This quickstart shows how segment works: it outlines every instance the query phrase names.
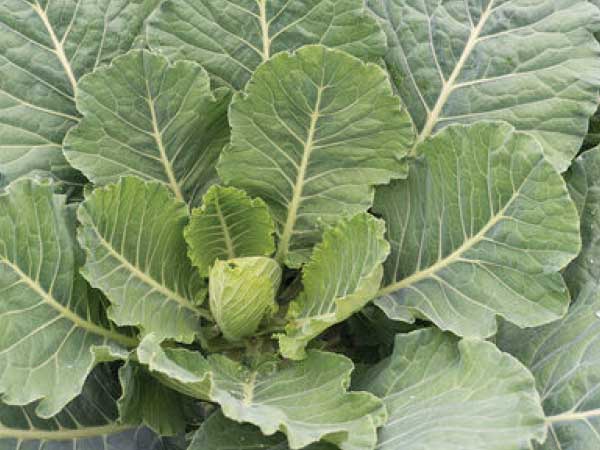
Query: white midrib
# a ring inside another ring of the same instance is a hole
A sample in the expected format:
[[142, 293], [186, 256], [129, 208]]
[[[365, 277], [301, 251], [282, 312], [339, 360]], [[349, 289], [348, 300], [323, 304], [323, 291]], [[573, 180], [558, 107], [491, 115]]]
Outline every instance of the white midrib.
[[244, 405], [249, 406], [253, 403], [254, 397], [254, 386], [255, 386], [258, 373], [257, 371], [253, 371], [250, 376], [248, 380], [243, 384], [243, 401]]
[[304, 144], [302, 159], [298, 171], [291, 200], [289, 204], [287, 219], [281, 236], [276, 258], [281, 264], [288, 254], [291, 237], [293, 233], [297, 218], [297, 214], [301, 201], [307, 168], [314, 145], [314, 138], [316, 130], [316, 126], [319, 116], [320, 106], [323, 89], [323, 87], [318, 87], [314, 109], [311, 116], [307, 138], [305, 145]]
[[169, 184], [177, 199], [181, 201], [185, 201], [179, 185], [175, 176], [171, 162], [169, 161], [159, 128], [154, 104], [154, 100], [151, 94], [149, 85], [146, 79], [146, 85], [149, 109], [151, 114], [152, 128], [153, 128], [152, 133], [159, 151], [160, 157], [162, 163], [169, 182]]
[[113, 332], [97, 325], [91, 322], [85, 320], [58, 302], [52, 295], [47, 292], [38, 284], [26, 274], [15, 264], [12, 261], [2, 258], [1, 261], [13, 270], [17, 275], [21, 279], [49, 305], [63, 316], [72, 322], [78, 327], [87, 330], [92, 333], [119, 343], [127, 347], [135, 347], [139, 344], [136, 339], [125, 336], [119, 333]]
[[270, 57], [270, 44], [271, 44], [269, 36], [269, 24], [267, 20], [266, 11], [266, 4], [267, 0], [258, 0], [259, 14], [259, 19], [261, 27], [262, 41], [262, 55], [263, 61], [267, 61]]
[[226, 246], [228, 258], [229, 259], [235, 258], [235, 253], [232, 239], [230, 234], [229, 229], [222, 212], [220, 206], [218, 195], [215, 198], [215, 206], [220, 224], [223, 230], [225, 244]]
[[50, 37], [55, 50], [54, 51], [58, 59], [62, 66], [72, 88], [73, 95], [76, 93], [77, 81], [75, 77], [70, 63], [64, 51], [63, 44], [58, 39], [44, 9], [36, 2], [32, 6], [33, 9], [38, 15], [42, 21]]
[[546, 417], [546, 422], [549, 424], [553, 424], [563, 422], [570, 422], [589, 419], [589, 418], [600, 417], [600, 409], [596, 409], [583, 412], [568, 412], [553, 416]]
[[109, 424], [109, 425], [83, 428], [79, 429], [41, 430], [29, 430], [5, 428], [0, 427], [0, 438], [24, 440], [57, 441], [64, 441], [74, 439], [79, 439], [103, 436], [122, 432], [135, 428], [130, 425]]
[[472, 30], [461, 55], [448, 80], [443, 80], [443, 84], [439, 96], [433, 109], [429, 113], [425, 125], [417, 138], [411, 152], [414, 156], [417, 146], [430, 136], [438, 121], [442, 111], [450, 95], [456, 86], [456, 81], [473, 50], [484, 27], [492, 12], [495, 0], [490, 0], [489, 4], [482, 14], [478, 23]]

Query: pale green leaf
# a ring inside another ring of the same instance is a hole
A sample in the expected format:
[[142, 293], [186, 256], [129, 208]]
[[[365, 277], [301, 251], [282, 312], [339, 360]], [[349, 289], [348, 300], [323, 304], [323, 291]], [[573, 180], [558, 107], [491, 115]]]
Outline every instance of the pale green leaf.
[[385, 265], [385, 285], [377, 302], [391, 318], [409, 320], [424, 316], [441, 328], [462, 336], [487, 337], [495, 334], [497, 315], [522, 327], [541, 325], [563, 317], [569, 302], [569, 293], [559, 272], [580, 250], [579, 222], [576, 208], [560, 175], [544, 157], [540, 145], [530, 136], [502, 123], [485, 122], [468, 126], [456, 125], [447, 128], [422, 144], [423, 158], [414, 164], [408, 179], [378, 190], [374, 209], [386, 219], [392, 252]]
[[78, 276], [79, 251], [75, 246], [73, 214], [66, 205], [64, 196], [54, 194], [52, 185], [37, 183], [27, 178], [12, 183], [0, 197], [0, 290], [2, 299], [0, 305], [0, 390], [6, 403], [23, 405], [40, 400], [35, 412], [42, 417], [53, 416], [80, 393], [85, 379], [99, 359], [110, 359], [124, 356], [125, 347], [136, 346], [136, 340], [114, 329], [104, 315], [104, 305], [101, 297], [90, 290], [84, 280]]
[[491, 343], [473, 340], [461, 340], [432, 328], [396, 336], [395, 352], [371, 373], [366, 387], [384, 401], [390, 417], [379, 433], [378, 450], [523, 450], [533, 438], [541, 442], [545, 436], [544, 416], [533, 378], [526, 368], [511, 356], [501, 352]]
[[542, 144], [545, 155], [559, 171], [566, 170], [585, 137], [589, 119], [596, 109], [600, 79], [600, 46], [592, 33], [600, 25], [600, 10], [585, 0], [383, 0], [368, 0], [368, 4], [378, 17], [388, 37], [389, 50], [385, 59], [388, 70], [420, 133], [417, 144], [435, 132], [453, 123], [471, 123], [481, 120], [505, 120], [519, 130], [531, 132]]
[[62, 153], [62, 143], [66, 132], [80, 120], [74, 102], [77, 81], [80, 77], [130, 49], [144, 22], [157, 0], [1, 0], [0, 8], [0, 182], [6, 183], [34, 170], [52, 170], [61, 177], [73, 178], [75, 172], [68, 167]]
[[311, 247], [320, 240], [320, 220], [330, 224], [343, 216], [352, 215], [370, 208], [373, 195], [372, 185], [388, 183], [390, 179], [406, 177], [407, 166], [403, 158], [413, 139], [413, 129], [408, 116], [393, 93], [385, 72], [375, 65], [366, 64], [342, 52], [317, 46], [299, 49], [295, 54], [283, 53], [274, 57], [255, 72], [244, 94], [237, 94], [229, 110], [232, 129], [232, 146], [225, 149], [218, 166], [219, 174], [225, 182], [245, 190], [251, 195], [262, 198], [270, 208], [276, 223], [279, 240], [277, 259], [294, 266], [306, 260]]
[[600, 448], [600, 393], [598, 389], [600, 377], [600, 298], [596, 284], [592, 283], [580, 288], [580, 294], [565, 318], [543, 327], [522, 330], [509, 324], [503, 324], [499, 331], [497, 342], [500, 348], [513, 354], [533, 372], [547, 418], [548, 438], [544, 445], [534, 447], [541, 450], [588, 450]]
[[305, 355], [305, 348], [309, 341], [333, 325], [342, 322], [359, 310], [374, 298], [380, 286], [383, 274], [383, 263], [389, 253], [389, 244], [384, 240], [385, 224], [367, 213], [363, 213], [342, 221], [326, 230], [323, 235], [323, 241], [316, 246], [309, 262], [303, 268], [303, 280], [304, 291], [290, 305], [287, 316], [289, 322], [285, 329], [285, 335], [278, 335], [282, 356], [293, 359], [302, 359]]
[[170, 66], [166, 58], [146, 51], [135, 50], [113, 60], [110, 66], [101, 68], [81, 79], [78, 85], [77, 107], [84, 117], [78, 125], [70, 131], [65, 141], [65, 154], [70, 163], [85, 174], [93, 182], [100, 185], [117, 181], [123, 175], [133, 175], [167, 184], [178, 199], [194, 202], [216, 178], [215, 165], [222, 148], [229, 139], [229, 128], [226, 115], [230, 97], [227, 89], [211, 90], [208, 76], [202, 67], [192, 62], [182, 60]]
[[187, 395], [220, 404], [224, 415], [238, 422], [247, 422], [258, 426], [264, 435], [271, 435], [279, 431], [286, 433], [290, 448], [298, 449], [321, 440], [337, 445], [341, 450], [360, 450], [373, 449], [376, 441], [376, 429], [385, 422], [386, 414], [378, 398], [363, 392], [346, 392], [353, 365], [349, 359], [338, 354], [315, 351], [309, 352], [307, 359], [300, 362], [287, 362], [264, 364], [257, 370], [252, 370], [222, 355], [212, 355], [205, 359], [200, 353], [179, 349], [160, 348], [158, 339], [150, 334], [139, 346], [137, 352], [140, 362], [147, 365], [157, 378], [169, 386]]
[[261, 199], [251, 199], [245, 192], [231, 187], [212, 186], [202, 199], [202, 206], [193, 210], [191, 216], [189, 225], [185, 228], [185, 238], [189, 247], [189, 257], [203, 276], [208, 276], [209, 269], [216, 260], [220, 260], [251, 256], [270, 256], [275, 250], [273, 235], [274, 231], [274, 224], [266, 205]]
[[164, 338], [170, 338], [185, 342], [191, 342], [198, 331], [203, 310], [196, 306], [203, 298], [205, 291], [202, 280], [186, 255], [187, 248], [183, 236], [183, 230], [188, 221], [187, 205], [176, 199], [163, 183], [145, 181], [135, 177], [124, 177], [118, 183], [94, 190], [78, 208], [78, 217], [80, 222], [79, 239], [88, 256], [82, 273], [93, 286], [103, 291], [112, 304], [108, 314], [116, 324], [138, 326], [146, 333], [155, 333]]
[[245, 257], [216, 262], [210, 272], [209, 299], [211, 312], [224, 337], [231, 341], [237, 341], [254, 334], [263, 319], [267, 318], [277, 311], [276, 295], [280, 285], [282, 276], [282, 269], [275, 260], [264, 257]]
[[207, 70], [216, 82], [241, 90], [258, 66], [275, 54], [285, 51], [292, 51], [305, 45], [318, 44], [341, 49], [360, 58], [374, 60], [383, 56], [385, 52], [385, 36], [370, 13], [366, 9], [363, 0], [308, 0], [298, 1], [276, 0], [166, 0], [149, 20], [148, 39], [152, 48], [158, 50], [174, 60], [180, 59], [197, 61]]

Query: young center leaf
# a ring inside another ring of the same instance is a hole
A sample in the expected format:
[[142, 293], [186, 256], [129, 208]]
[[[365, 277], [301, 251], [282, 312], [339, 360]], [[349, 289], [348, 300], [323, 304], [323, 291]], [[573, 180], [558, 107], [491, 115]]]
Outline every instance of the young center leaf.
[[258, 66], [275, 54], [284, 51], [292, 51], [305, 45], [318, 44], [341, 49], [357, 57], [374, 61], [385, 54], [385, 36], [373, 17], [366, 9], [363, 0], [306, 0], [302, 1], [264, 0], [169, 0], [162, 3], [159, 10], [150, 18], [148, 32], [149, 45], [174, 60], [185, 59], [196, 61], [206, 68], [215, 82], [238, 89], [242, 89]]
[[80, 256], [74, 237], [74, 215], [65, 204], [65, 196], [55, 195], [51, 185], [37, 183], [27, 178], [12, 183], [0, 197], [0, 289], [2, 296], [0, 307], [0, 390], [6, 403], [24, 405], [40, 399], [35, 412], [45, 418], [53, 416], [81, 392], [85, 379], [99, 360], [122, 356], [126, 348], [136, 346], [137, 340], [114, 329], [104, 317], [104, 305], [100, 296], [90, 290], [85, 282], [78, 274]]
[[378, 449], [387, 450], [524, 450], [532, 439], [542, 442], [545, 436], [544, 416], [533, 378], [526, 368], [511, 356], [501, 352], [490, 342], [461, 340], [431, 328], [397, 336], [394, 353], [371, 372], [365, 387], [383, 400], [390, 417], [379, 433]]
[[384, 238], [385, 226], [383, 222], [366, 213], [362, 213], [338, 223], [324, 232], [323, 241], [316, 246], [309, 262], [304, 266], [302, 279], [304, 290], [289, 306], [287, 317], [289, 322], [285, 329], [285, 334], [278, 335], [280, 350], [283, 356], [293, 359], [302, 359], [305, 355], [305, 348], [309, 341], [333, 325], [343, 321], [359, 310], [375, 296], [380, 286], [383, 275], [383, 263], [389, 253], [389, 245]]
[[310, 45], [293, 54], [281, 53], [259, 67], [253, 76], [244, 93], [236, 94], [230, 108], [230, 121], [232, 128], [232, 144], [225, 149], [218, 166], [219, 175], [225, 182], [263, 199], [269, 206], [275, 220], [279, 239], [277, 259], [293, 266], [299, 265], [307, 259], [311, 247], [320, 240], [320, 221], [328, 223], [368, 209], [372, 202], [374, 184], [386, 184], [390, 179], [406, 177], [407, 167], [404, 157], [413, 140], [413, 128], [408, 116], [394, 96], [385, 71], [374, 65], [366, 64], [343, 52]]
[[108, 314], [116, 324], [137, 326], [147, 333], [153, 333], [183, 342], [192, 342], [200, 327], [200, 318], [207, 313], [197, 305], [203, 301], [206, 293], [204, 283], [187, 257], [183, 231], [188, 221], [187, 206], [176, 198], [163, 183], [145, 181], [136, 177], [124, 177], [117, 183], [92, 191], [78, 209], [78, 217], [80, 222], [79, 239], [88, 256], [82, 273], [93, 286], [103, 291], [112, 304]]
[[385, 218], [392, 250], [385, 266], [385, 284], [376, 303], [392, 318], [410, 321], [417, 317], [425, 317], [444, 330], [449, 330], [460, 336], [487, 337], [496, 333], [496, 315], [523, 327], [541, 325], [563, 317], [569, 302], [569, 293], [559, 272], [580, 250], [579, 222], [576, 208], [559, 173], [544, 157], [541, 147], [535, 139], [503, 123], [485, 122], [471, 125], [453, 125], [422, 144], [423, 158], [414, 163], [407, 181], [399, 181], [378, 190], [374, 210]]
[[286, 434], [290, 448], [299, 449], [319, 441], [329, 442], [344, 450], [366, 450], [374, 448], [376, 441], [376, 429], [385, 422], [386, 414], [378, 398], [365, 392], [347, 392], [353, 365], [351, 361], [342, 355], [311, 350], [306, 359], [300, 362], [286, 362], [262, 364], [258, 369], [250, 369], [222, 355], [212, 355], [205, 359], [200, 353], [182, 349], [162, 349], [156, 336], [148, 335], [137, 349], [138, 358], [160, 380], [170, 387], [197, 399], [215, 402], [221, 406], [223, 414], [237, 422], [247, 422], [258, 426], [264, 434], [268, 436], [280, 431]]
[[189, 257], [203, 276], [208, 276], [209, 269], [215, 261], [250, 256], [269, 256], [275, 251], [275, 247], [273, 235], [275, 230], [273, 221], [266, 205], [261, 199], [251, 199], [245, 192], [231, 187], [212, 186], [202, 199], [202, 206], [193, 210], [191, 216], [189, 225], [185, 228], [185, 238], [189, 247]]
[[79, 125], [70, 131], [65, 141], [65, 154], [70, 163], [85, 174], [93, 182], [100, 185], [117, 181], [122, 175], [133, 175], [163, 183], [172, 190], [177, 199], [195, 203], [197, 199], [216, 178], [214, 166], [222, 148], [229, 139], [229, 130], [226, 115], [230, 97], [227, 89], [210, 90], [210, 81], [204, 69], [194, 62], [182, 61], [170, 65], [165, 57], [142, 50], [135, 50], [113, 60], [110, 66], [99, 69], [81, 79], [78, 87], [77, 108], [84, 116]]
[[388, 38], [389, 49], [384, 60], [395, 85], [419, 131], [418, 144], [435, 132], [452, 123], [470, 123], [481, 120], [506, 120], [518, 130], [528, 131], [542, 143], [545, 155], [560, 172], [567, 169], [585, 137], [589, 119], [596, 109], [600, 76], [600, 46], [592, 33], [600, 25], [600, 10], [586, 0], [486, 0], [482, 1], [396, 0], [368, 0], [368, 4], [379, 18]]
[[62, 153], [62, 142], [67, 131], [81, 119], [74, 104], [78, 80], [83, 75], [108, 62], [114, 57], [129, 50], [140, 32], [145, 19], [152, 10], [157, 0], [84, 0], [78, 1], [40, 0], [3, 0], [0, 4], [0, 184], [7, 183], [36, 169], [51, 170], [58, 176], [72, 179], [74, 172], [66, 163]]

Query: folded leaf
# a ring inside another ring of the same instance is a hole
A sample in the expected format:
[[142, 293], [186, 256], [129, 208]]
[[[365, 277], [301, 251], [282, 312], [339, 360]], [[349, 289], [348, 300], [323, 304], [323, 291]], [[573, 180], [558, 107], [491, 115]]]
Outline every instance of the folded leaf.
[[189, 226], [185, 228], [185, 238], [189, 246], [189, 256], [193, 263], [200, 271], [203, 276], [208, 276], [209, 269], [216, 260], [220, 260], [251, 256], [268, 256], [274, 252], [274, 225], [266, 204], [260, 199], [251, 199], [245, 192], [231, 187], [214, 186], [203, 196], [201, 208], [193, 209]]
[[308, 0], [295, 2], [278, 0], [169, 0], [162, 3], [161, 7], [150, 19], [148, 36], [151, 47], [173, 59], [187, 59], [199, 62], [219, 84], [224, 84], [237, 89], [242, 89], [258, 65], [277, 53], [284, 51], [292, 51], [304, 45], [319, 44], [339, 48], [361, 58], [374, 60], [385, 55], [385, 37], [375, 20], [367, 11], [362, 0]]
[[367, 385], [368, 390], [381, 397], [386, 405], [390, 418], [380, 431], [377, 448], [384, 450], [523, 450], [533, 438], [541, 442], [545, 438], [544, 416], [531, 374], [514, 358], [501, 352], [491, 343], [479, 341], [461, 340], [432, 328], [396, 336], [395, 352], [371, 373]]
[[79, 239], [87, 254], [87, 261], [81, 272], [91, 284], [104, 292], [112, 304], [109, 313], [110, 318], [119, 325], [139, 326], [145, 333], [155, 333], [164, 338], [170, 338], [183, 342], [191, 342], [199, 329], [201, 316], [206, 312], [195, 305], [204, 299], [205, 289], [201, 279], [187, 257], [183, 232], [188, 220], [187, 208], [183, 202], [176, 200], [166, 186], [158, 182], [148, 182], [135, 177], [124, 177], [118, 183], [94, 190], [78, 208], [78, 217], [80, 222]]
[[544, 157], [540, 145], [530, 136], [502, 123], [487, 122], [467, 126], [457, 125], [447, 128], [421, 145], [423, 158], [412, 167], [409, 178], [378, 190], [374, 209], [386, 219], [392, 251], [385, 265], [385, 285], [377, 302], [390, 317], [409, 321], [424, 316], [441, 328], [462, 336], [487, 337], [496, 332], [496, 315], [523, 327], [545, 324], [564, 316], [569, 302], [569, 294], [559, 270], [577, 255], [580, 249], [579, 222], [576, 208], [559, 173]]
[[258, 426], [266, 436], [280, 431], [286, 434], [290, 448], [298, 449], [320, 440], [329, 442], [344, 450], [374, 449], [376, 439], [376, 428], [385, 423], [386, 415], [378, 398], [363, 392], [347, 392], [350, 374], [353, 369], [353, 362], [341, 355], [316, 351], [309, 352], [307, 359], [300, 362], [285, 362], [263, 365], [257, 370], [251, 370], [232, 360], [220, 355], [213, 355], [205, 358], [199, 353], [181, 349], [162, 349], [156, 336], [149, 335], [139, 346], [137, 352], [140, 362], [147, 365], [157, 378], [169, 386], [189, 396], [220, 404], [224, 415], [238, 422], [247, 422]]
[[255, 72], [244, 94], [236, 94], [230, 109], [230, 120], [232, 128], [232, 146], [225, 149], [218, 166], [219, 174], [226, 183], [244, 189], [251, 195], [262, 198], [269, 206], [276, 222], [279, 239], [277, 259], [295, 267], [305, 261], [312, 246], [320, 240], [319, 220], [329, 223], [368, 209], [372, 202], [372, 185], [388, 183], [391, 178], [406, 177], [407, 166], [403, 158], [413, 139], [413, 128], [407, 115], [393, 95], [387, 76], [379, 67], [364, 63], [342, 52], [311, 45], [299, 50], [294, 54], [283, 53], [274, 57]]
[[84, 280], [78, 276], [78, 258], [74, 235], [74, 216], [65, 204], [64, 196], [54, 194], [52, 185], [37, 183], [27, 178], [12, 183], [0, 197], [0, 290], [2, 298], [0, 305], [0, 390], [6, 403], [22, 405], [40, 400], [35, 413], [44, 418], [53, 416], [81, 392], [85, 379], [99, 360], [113, 359], [126, 355], [125, 348], [135, 346], [138, 341], [114, 329], [104, 315], [104, 307], [101, 297], [90, 290]]
[[230, 96], [226, 88], [211, 92], [209, 78], [203, 68], [194, 62], [182, 61], [170, 66], [166, 58], [145, 51], [135, 50], [113, 60], [109, 67], [99, 69], [80, 80], [78, 87], [77, 108], [84, 116], [79, 125], [71, 130], [65, 141], [65, 154], [70, 163], [96, 184], [116, 183], [122, 175], [133, 175], [163, 183], [171, 188], [177, 199], [193, 203], [216, 178], [215, 164], [222, 148], [229, 139], [229, 128], [226, 116]]
[[67, 2], [55, 0], [2, 0], [0, 10], [0, 183], [7, 183], [34, 170], [52, 170], [61, 177], [73, 178], [77, 175], [66, 163], [62, 153], [62, 142], [66, 133], [80, 118], [74, 103], [78, 79], [98, 66], [107, 63], [114, 57], [129, 50], [140, 31], [144, 20], [156, 4], [156, 0], [84, 0]]
[[308, 342], [334, 324], [342, 322], [365, 306], [365, 304], [374, 298], [380, 286], [383, 274], [382, 264], [389, 253], [389, 245], [383, 237], [385, 229], [384, 223], [368, 214], [364, 213], [342, 221], [325, 231], [322, 242], [316, 246], [309, 262], [303, 269], [303, 279], [304, 290], [297, 299], [292, 302], [288, 311], [288, 324], [285, 329], [285, 335], [278, 335], [282, 356], [293, 359], [302, 359], [305, 355], [305, 348]]
[[497, 0], [475, 1], [452, 0], [441, 3], [437, 0], [368, 0], [368, 4], [378, 17], [387, 35], [389, 48], [385, 60], [392, 79], [420, 132], [417, 144], [451, 123], [471, 123], [481, 120], [505, 120], [519, 130], [528, 131], [542, 143], [545, 155], [559, 171], [566, 170], [579, 148], [586, 133], [589, 119], [596, 109], [600, 76], [600, 46], [592, 33], [600, 25], [600, 10], [585, 0]]
[[278, 308], [276, 297], [282, 278], [282, 269], [274, 259], [263, 257], [245, 257], [216, 262], [210, 273], [209, 298], [211, 311], [216, 322], [226, 339], [236, 341], [253, 335], [258, 328], [262, 320], [276, 312]]
[[534, 447], [541, 450], [595, 449], [600, 447], [600, 392], [597, 387], [600, 376], [600, 360], [597, 355], [600, 348], [600, 299], [596, 285], [593, 283], [579, 289], [580, 295], [571, 307], [567, 316], [559, 321], [543, 327], [522, 330], [508, 324], [503, 324], [499, 331], [497, 341], [500, 348], [513, 354], [533, 372], [547, 418], [548, 438], [544, 445]]

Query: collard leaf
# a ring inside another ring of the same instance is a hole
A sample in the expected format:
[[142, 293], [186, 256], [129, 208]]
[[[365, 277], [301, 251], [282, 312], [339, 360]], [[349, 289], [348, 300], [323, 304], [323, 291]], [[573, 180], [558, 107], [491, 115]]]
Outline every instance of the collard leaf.
[[390, 417], [379, 433], [378, 449], [385, 450], [499, 450], [523, 450], [533, 438], [541, 442], [545, 436], [544, 416], [531, 374], [517, 361], [509, 355], [501, 352], [491, 343], [473, 340], [459, 340], [433, 328], [397, 335], [394, 353], [371, 373], [366, 388], [384, 400]]
[[94, 190], [78, 208], [78, 217], [81, 224], [79, 239], [87, 254], [87, 261], [81, 272], [93, 286], [103, 291], [112, 304], [108, 314], [116, 324], [138, 326], [147, 333], [155, 333], [164, 338], [170, 338], [184, 342], [191, 342], [198, 331], [203, 310], [195, 305], [202, 301], [206, 292], [202, 281], [186, 256], [186, 245], [182, 234], [189, 219], [186, 205], [176, 199], [164, 184], [157, 182], [150, 182], [134, 177], [124, 177], [118, 183]]
[[413, 129], [407, 114], [400, 106], [398, 98], [393, 96], [386, 74], [379, 67], [364, 63], [342, 52], [317, 46], [301, 48], [294, 54], [283, 53], [274, 57], [256, 71], [244, 94], [236, 94], [230, 109], [230, 120], [232, 128], [232, 145], [224, 150], [217, 170], [224, 181], [264, 200], [269, 206], [276, 222], [279, 239], [277, 258], [295, 267], [306, 260], [310, 249], [320, 238], [319, 220], [330, 224], [343, 216], [353, 215], [369, 208], [372, 202], [372, 185], [387, 183], [390, 179], [406, 177], [406, 164], [403, 158], [413, 139]]
[[189, 256], [193, 263], [200, 271], [203, 276], [208, 276], [209, 269], [215, 261], [250, 256], [269, 256], [275, 251], [274, 238], [274, 224], [266, 205], [261, 199], [251, 199], [245, 192], [231, 187], [214, 186], [203, 196], [201, 208], [193, 209], [189, 224], [185, 230], [185, 238], [189, 246]]
[[528, 131], [540, 141], [547, 157], [558, 170], [566, 170], [579, 148], [586, 133], [589, 119], [596, 109], [600, 77], [600, 46], [591, 32], [599, 27], [600, 11], [586, 0], [487, 0], [483, 1], [467, 0], [368, 0], [369, 7], [378, 15], [387, 35], [389, 49], [385, 61], [396, 87], [420, 132], [417, 143], [452, 123], [471, 123], [481, 120], [505, 120], [519, 130]]
[[70, 131], [65, 141], [65, 154], [70, 163], [97, 184], [116, 182], [123, 175], [133, 175], [163, 183], [170, 187], [178, 199], [193, 202], [216, 179], [215, 164], [222, 148], [229, 139], [229, 128], [226, 116], [230, 96], [226, 88], [211, 92], [209, 78], [203, 68], [195, 63], [182, 60], [170, 66], [166, 58], [147, 51], [135, 50], [113, 60], [110, 66], [99, 69], [80, 80], [77, 97], [77, 107], [84, 116], [79, 125]]
[[600, 447], [600, 394], [598, 390], [598, 381], [600, 377], [600, 360], [599, 356], [600, 342], [600, 298], [596, 284], [589, 284], [580, 288], [580, 293], [566, 317], [557, 322], [538, 328], [522, 330], [509, 324], [503, 324], [499, 331], [497, 342], [500, 348], [513, 354], [529, 368], [535, 377], [538, 390], [542, 398], [544, 410], [547, 416], [548, 438], [544, 445], [534, 447], [541, 450], [565, 450], [592, 449]]
[[363, 307], [368, 302], [374, 298], [380, 286], [383, 275], [383, 263], [389, 253], [389, 244], [384, 240], [385, 224], [367, 213], [363, 213], [342, 221], [325, 231], [322, 242], [315, 247], [310, 261], [303, 269], [303, 280], [304, 290], [297, 299], [292, 302], [288, 311], [288, 324], [285, 329], [285, 335], [278, 335], [282, 356], [293, 359], [302, 359], [305, 355], [305, 348], [308, 342], [334, 324], [342, 322]]
[[105, 319], [102, 301], [77, 274], [79, 259], [74, 237], [74, 216], [65, 204], [65, 196], [55, 195], [51, 185], [37, 183], [27, 178], [12, 183], [0, 197], [0, 290], [2, 294], [0, 305], [0, 389], [4, 401], [10, 404], [24, 405], [40, 399], [35, 412], [45, 418], [53, 416], [81, 392], [85, 379], [99, 359], [109, 359], [124, 356], [126, 347], [134, 347], [138, 341], [118, 331]]
[[101, 366], [94, 370], [86, 382], [81, 395], [68, 404], [65, 409], [53, 418], [44, 420], [36, 416], [32, 406], [22, 407], [0, 404], [0, 449], [5, 450], [43, 450], [47, 449], [58, 450], [88, 449], [99, 450], [167, 450], [165, 443], [150, 430], [135, 423], [119, 423], [116, 403], [119, 391], [110, 367]]
[[148, 32], [148, 38], [152, 48], [158, 50], [174, 60], [180, 59], [197, 61], [207, 70], [216, 82], [241, 90], [258, 66], [276, 53], [294, 50], [309, 44], [320, 44], [341, 49], [357, 57], [374, 61], [385, 54], [385, 36], [361, 0], [308, 0], [300, 2], [277, 0], [169, 0], [163, 2], [159, 10], [151, 17]]
[[350, 374], [353, 369], [353, 362], [341, 355], [316, 351], [309, 352], [307, 359], [300, 362], [287, 362], [264, 364], [257, 370], [251, 370], [222, 355], [211, 355], [206, 359], [199, 353], [181, 349], [162, 349], [156, 337], [149, 335], [139, 346], [137, 352], [140, 362], [147, 365], [157, 378], [169, 386], [187, 395], [220, 404], [224, 415], [238, 422], [247, 422], [258, 426], [264, 435], [271, 435], [279, 431], [284, 432], [292, 449], [298, 449], [320, 440], [329, 442], [344, 450], [372, 449], [376, 441], [376, 428], [385, 423], [386, 415], [378, 398], [363, 392], [347, 392]]
[[580, 248], [579, 222], [576, 208], [560, 175], [544, 157], [540, 146], [533, 138], [503, 123], [485, 122], [468, 126], [456, 125], [445, 129], [422, 145], [423, 159], [415, 163], [407, 181], [400, 181], [377, 191], [374, 209], [386, 219], [392, 251], [385, 265], [385, 285], [377, 302], [391, 318], [409, 320], [424, 316], [441, 328], [462, 336], [487, 337], [496, 332], [496, 315], [521, 326], [537, 326], [560, 318], [566, 311], [570, 296], [559, 271], [578, 254]]
[[0, 5], [0, 182], [7, 183], [34, 170], [52, 170], [61, 177], [73, 178], [75, 174], [66, 163], [61, 150], [65, 133], [81, 119], [74, 105], [78, 81], [81, 76], [108, 62], [114, 57], [129, 50], [140, 32], [143, 22], [156, 4], [156, 0], [82, 0], [78, 1], [40, 0], [3, 0]]

